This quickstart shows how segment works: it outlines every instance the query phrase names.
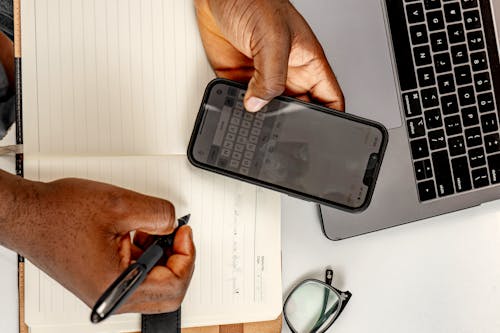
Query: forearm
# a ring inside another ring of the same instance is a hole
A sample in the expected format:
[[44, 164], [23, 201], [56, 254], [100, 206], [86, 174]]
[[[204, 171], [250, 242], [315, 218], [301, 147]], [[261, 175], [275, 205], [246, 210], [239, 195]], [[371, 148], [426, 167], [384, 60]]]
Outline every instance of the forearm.
[[1, 245], [16, 251], [21, 252], [23, 247], [22, 242], [26, 235], [26, 226], [35, 210], [37, 193], [37, 183], [29, 181], [1, 170], [0, 171], [0, 245]]

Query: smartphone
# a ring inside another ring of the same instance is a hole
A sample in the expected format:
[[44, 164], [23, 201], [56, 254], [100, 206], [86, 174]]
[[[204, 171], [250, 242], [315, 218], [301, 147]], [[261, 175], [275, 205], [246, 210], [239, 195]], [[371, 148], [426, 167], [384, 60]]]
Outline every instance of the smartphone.
[[273, 100], [262, 110], [256, 113], [247, 112], [242, 104], [247, 87], [238, 83], [223, 79], [214, 79], [207, 87], [188, 147], [188, 158], [193, 165], [211, 171], [288, 194], [306, 200], [353, 212], [361, 211], [367, 208], [372, 196], [388, 139], [388, 132], [381, 124], [320, 106], [281, 96]]

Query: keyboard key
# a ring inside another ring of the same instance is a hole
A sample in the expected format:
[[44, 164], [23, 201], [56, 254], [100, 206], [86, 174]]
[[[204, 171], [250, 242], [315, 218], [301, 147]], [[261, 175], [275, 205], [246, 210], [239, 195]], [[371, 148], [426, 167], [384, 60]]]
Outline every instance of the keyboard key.
[[461, 4], [463, 9], [467, 9], [479, 7], [478, 6], [477, 0], [461, 0]]
[[468, 30], [472, 30], [481, 28], [481, 23], [480, 14], [478, 10], [472, 10], [474, 11], [470, 11], [464, 12], [463, 17], [464, 15], [465, 28]]
[[258, 142], [258, 137], [253, 135], [252, 135], [248, 138], [248, 142], [253, 144], [257, 144]]
[[459, 4], [457, 3], [450, 3], [444, 5], [444, 10], [446, 22], [450, 23], [453, 22], [461, 21], [462, 16], [461, 15], [461, 9]]
[[239, 136], [240, 135], [244, 137], [247, 137], [249, 133], [249, 130], [244, 128], [240, 128], [239, 132]]
[[228, 127], [228, 131], [231, 133], [236, 134], [238, 131], [238, 127], [234, 125], [229, 125]]
[[232, 150], [234, 146], [234, 143], [230, 141], [225, 141], [223, 144], [223, 148], [227, 149]]
[[481, 124], [483, 132], [486, 133], [494, 132], [498, 131], [499, 127], [498, 126], [498, 122], [496, 113], [488, 113], [490, 114], [482, 115], [481, 118]]
[[261, 129], [256, 128], [252, 128], [250, 134], [254, 136], [259, 136], [261, 132]]
[[465, 132], [466, 143], [469, 148], [482, 145], [482, 135], [481, 131], [479, 127], [475, 127], [475, 128], [466, 129]]
[[468, 151], [469, 160], [471, 168], [476, 168], [480, 166], [486, 165], [486, 161], [484, 149], [481, 147], [477, 147], [479, 148], [475, 148]]
[[245, 147], [245, 145], [241, 144], [236, 144], [234, 150], [237, 152], [242, 153], [244, 151]]
[[448, 136], [452, 136], [454, 135], [461, 134], [462, 132], [462, 127], [460, 117], [458, 115], [454, 116], [446, 117], [444, 120], [445, 129]]
[[431, 66], [427, 67], [421, 68], [417, 70], [417, 75], [420, 87], [426, 87], [430, 86], [435, 85], [436, 81], [435, 80], [434, 72], [433, 68]]
[[409, 134], [409, 136], [411, 139], [420, 137], [424, 136], [426, 132], [423, 119], [419, 117], [420, 118], [415, 118], [407, 121], [407, 126]]
[[454, 193], [453, 182], [452, 177], [449, 160], [448, 152], [444, 150], [432, 153], [432, 162], [435, 175], [436, 184], [437, 192], [440, 197], [452, 194]]
[[415, 47], [413, 53], [414, 51], [415, 62], [417, 66], [421, 66], [428, 65], [432, 63], [432, 59], [430, 54], [430, 50], [429, 46], [418, 46], [420, 47]]
[[437, 54], [434, 56], [434, 60], [435, 68], [437, 73], [441, 73], [451, 71], [452, 68], [450, 55], [446, 52], [447, 53], [441, 53]]
[[251, 122], [244, 120], [243, 120], [241, 124], [242, 127], [248, 129], [250, 129], [251, 125]]
[[222, 149], [221, 156], [227, 158], [229, 158], [231, 155], [231, 150], [227, 149]]
[[480, 188], [488, 186], [489, 184], [488, 170], [486, 168], [482, 168], [480, 169], [472, 170], [471, 174], [473, 183], [474, 184], [474, 188]]
[[467, 86], [458, 89], [458, 94], [461, 107], [462, 106], [471, 105], [471, 104], [475, 104], [475, 99], [474, 90], [472, 86]]
[[240, 161], [242, 158], [242, 153], [238, 152], [234, 151], [236, 152], [233, 152], [232, 156], [233, 160], [235, 160]]
[[475, 87], [477, 92], [483, 92], [491, 89], [491, 82], [490, 77], [488, 72], [482, 72], [484, 73], [475, 74], [474, 77], [474, 81]]
[[429, 180], [424, 182], [418, 183], [418, 188], [419, 198], [421, 202], [431, 200], [436, 198], [436, 192], [434, 182], [433, 180]]
[[461, 114], [462, 112], [462, 122], [464, 127], [468, 127], [477, 125], [479, 124], [479, 120], [478, 113], [476, 106], [470, 106], [472, 107], [467, 107], [462, 109]]
[[437, 150], [441, 149], [446, 148], [446, 139], [444, 131], [440, 129], [441, 130], [438, 130], [432, 131], [428, 133], [429, 145], [431, 150]]
[[248, 175], [250, 170], [249, 168], [245, 167], [241, 167], [240, 169], [240, 173], [244, 175]]
[[247, 150], [251, 152], [255, 152], [256, 149], [256, 145], [254, 144], [248, 143], [246, 147]]
[[500, 135], [497, 133], [494, 134], [486, 135], [484, 137], [486, 153], [489, 154], [500, 152]]
[[414, 163], [415, 172], [417, 180], [422, 180], [430, 178], [434, 175], [433, 174], [430, 160], [429, 159], [425, 159], [425, 160], [418, 161]]
[[403, 104], [406, 116], [411, 117], [419, 115], [422, 113], [421, 108], [420, 102], [420, 98], [418, 92], [411, 92], [403, 94]]
[[238, 169], [239, 167], [239, 161], [233, 159], [233, 160], [230, 161], [229, 166], [231, 168]]
[[252, 160], [254, 155], [254, 153], [250, 151], [245, 151], [244, 154], [244, 158], [247, 159]]
[[432, 109], [424, 112], [426, 125], [428, 129], [432, 129], [442, 127], [443, 123], [442, 121], [442, 117], [439, 109]]
[[448, 95], [441, 97], [441, 109], [444, 114], [447, 115], [458, 113], [459, 110], [457, 98], [455, 94], [450, 94], [452, 95]]
[[422, 24], [410, 27], [410, 33], [411, 41], [413, 45], [417, 45], [424, 44], [428, 42], [428, 38], [427, 27], [423, 24]]
[[427, 18], [427, 23], [430, 31], [433, 31], [440, 30], [444, 29], [444, 20], [443, 13], [440, 11], [434, 11], [430, 12], [427, 12], [426, 16]]
[[441, 1], [439, 0], [424, 0], [425, 9], [428, 10], [437, 9], [441, 7]]
[[409, 23], [411, 24], [423, 22], [425, 20], [424, 11], [423, 7], [421, 3], [413, 3], [415, 4], [410, 4], [406, 6], [407, 18]]
[[437, 89], [435, 88], [427, 88], [429, 89], [424, 89], [421, 91], [422, 103], [424, 108], [428, 108], [435, 107], [439, 105], [439, 101]]
[[500, 154], [495, 154], [497, 155], [489, 156], [488, 159], [488, 164], [490, 171], [490, 178], [492, 183], [495, 184], [500, 183]]
[[488, 64], [487, 57], [486, 53], [484, 51], [482, 52], [472, 53], [470, 57], [471, 58], [472, 68], [473, 71], [476, 72], [480, 71], [485, 70], [488, 68]]
[[236, 142], [240, 144], [244, 144], [243, 145], [247, 143], [248, 139], [247, 138], [242, 136], [238, 136], [237, 139], [237, 141]]
[[447, 27], [449, 41], [451, 45], [452, 44], [460, 43], [465, 41], [465, 33], [463, 25], [460, 23], [456, 23], [458, 24], [452, 24]]
[[251, 121], [250, 122], [252, 121], [254, 117], [252, 113], [248, 112], [245, 112], [243, 116], [243, 119], [247, 121]]
[[448, 145], [451, 157], [452, 156], [456, 156], [461, 155], [466, 153], [465, 144], [465, 142], [463, 136], [456, 136], [458, 137], [453, 137], [448, 139]]
[[430, 34], [431, 47], [433, 52], [437, 52], [446, 51], [448, 50], [448, 46], [447, 37], [445, 32], [438, 32]]
[[463, 66], [459, 66], [455, 68], [455, 76], [457, 85], [463, 85], [472, 83], [472, 77], [470, 68], [467, 64]]
[[438, 86], [440, 94], [445, 94], [450, 93], [455, 91], [455, 87], [454, 78], [452, 74], [445, 74], [437, 77]]
[[243, 159], [241, 163], [242, 166], [248, 168], [251, 166], [251, 161], [248, 159]]
[[414, 161], [415, 160], [427, 157], [429, 156], [429, 151], [427, 141], [428, 140], [424, 138], [422, 139], [418, 139], [410, 142], [411, 146], [411, 150]]
[[467, 33], [467, 40], [470, 51], [474, 51], [484, 49], [485, 45], [483, 36], [482, 31], [475, 31]]
[[418, 184], [418, 195], [420, 199], [421, 202], [431, 200], [436, 198], [436, 189], [434, 185], [434, 181], [432, 180], [427, 180], [427, 181], [419, 183]]
[[470, 190], [472, 186], [467, 159], [465, 156], [463, 157], [456, 158], [451, 161], [453, 173], [453, 177], [455, 188], [458, 193]]
[[451, 46], [451, 54], [453, 62], [456, 65], [466, 63], [469, 61], [467, 48], [465, 44], [461, 44], [459, 45]]
[[490, 92], [486, 93], [480, 94], [477, 97], [480, 112], [487, 112], [495, 110], [495, 106], [493, 94]]
[[243, 114], [243, 110], [241, 109], [233, 109], [233, 116], [237, 118], [241, 118]]

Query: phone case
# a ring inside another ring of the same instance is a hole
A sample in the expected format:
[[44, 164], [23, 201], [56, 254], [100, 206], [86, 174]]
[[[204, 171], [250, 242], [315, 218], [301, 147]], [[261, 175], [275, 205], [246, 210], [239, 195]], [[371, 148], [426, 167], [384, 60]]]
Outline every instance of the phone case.
[[217, 168], [197, 161], [194, 157], [193, 150], [196, 137], [203, 119], [205, 109], [205, 105], [212, 89], [217, 84], [224, 84], [241, 89], [247, 89], [247, 86], [230, 80], [217, 78], [213, 80], [207, 85], [200, 108], [189, 143], [187, 154], [190, 163], [196, 167], [222, 175], [280, 192], [299, 199], [333, 207], [349, 212], [356, 213], [363, 211], [368, 207], [371, 201], [388, 141], [388, 130], [380, 123], [314, 104], [304, 102], [294, 98], [284, 96], [280, 96], [275, 99], [288, 102], [301, 104], [309, 108], [335, 116], [366, 124], [376, 128], [382, 133], [382, 140], [379, 153], [379, 163], [373, 173], [373, 180], [367, 192], [365, 200], [361, 206], [353, 208], [342, 204], [325, 200], [321, 198], [312, 196], [279, 186], [259, 181], [249, 177], [229, 171]]

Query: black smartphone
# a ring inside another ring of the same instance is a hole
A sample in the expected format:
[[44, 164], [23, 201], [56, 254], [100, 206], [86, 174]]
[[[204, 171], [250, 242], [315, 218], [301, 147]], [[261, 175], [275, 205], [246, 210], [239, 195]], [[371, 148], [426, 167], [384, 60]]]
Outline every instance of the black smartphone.
[[229, 80], [215, 79], [207, 87], [194, 128], [188, 149], [188, 158], [193, 165], [204, 169], [275, 190], [303, 199], [353, 212], [360, 211], [367, 208], [372, 195], [388, 139], [388, 132], [381, 124], [320, 106], [285, 97], [279, 97], [273, 100], [260, 112], [251, 113], [244, 110], [243, 101], [246, 90], [245, 86]]

